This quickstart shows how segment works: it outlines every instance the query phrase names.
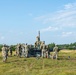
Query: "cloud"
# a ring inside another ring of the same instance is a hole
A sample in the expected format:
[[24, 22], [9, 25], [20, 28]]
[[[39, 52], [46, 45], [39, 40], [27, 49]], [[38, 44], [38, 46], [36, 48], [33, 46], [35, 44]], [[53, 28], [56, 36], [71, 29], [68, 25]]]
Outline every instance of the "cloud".
[[57, 27], [52, 27], [50, 26], [46, 28], [39, 30], [42, 32], [52, 31], [56, 31], [60, 29]]
[[76, 3], [69, 3], [65, 5], [64, 5], [63, 9], [60, 10], [53, 13], [48, 14], [46, 15], [40, 16], [35, 18], [36, 21], [39, 21], [43, 24], [49, 24], [47, 23], [51, 24], [51, 23], [55, 26], [59, 26], [60, 28], [60, 26], [64, 27], [68, 26], [69, 27], [76, 27]]
[[67, 37], [72, 36], [73, 32], [62, 32], [62, 37]]
[[69, 3], [65, 5], [64, 4], [64, 9], [68, 9], [75, 8], [76, 7], [76, 3]]
[[65, 7], [63, 8], [68, 9], [73, 8], [73, 5], [70, 3], [63, 6]]

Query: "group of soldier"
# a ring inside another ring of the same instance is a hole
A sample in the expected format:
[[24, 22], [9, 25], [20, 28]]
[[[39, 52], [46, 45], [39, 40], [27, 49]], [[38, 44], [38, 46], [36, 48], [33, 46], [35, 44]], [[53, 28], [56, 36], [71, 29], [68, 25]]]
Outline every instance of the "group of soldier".
[[[36, 37], [36, 41], [34, 45], [34, 48], [40, 50], [41, 50], [41, 57], [45, 58], [49, 58], [50, 53], [49, 55], [49, 49], [48, 45], [45, 45], [45, 41], [40, 41], [40, 33], [39, 36]], [[17, 44], [15, 48], [16, 54], [16, 56], [21, 57], [26, 57], [27, 59], [28, 55], [28, 52], [31, 48], [31, 44], [30, 47], [28, 44], [27, 46], [27, 42], [26, 44]], [[3, 45], [2, 50], [3, 62], [6, 62], [7, 61], [7, 57], [10, 55], [11, 57], [12, 55], [12, 47], [11, 46]], [[54, 52], [52, 56], [51, 55], [52, 59], [55, 59], [53, 58], [57, 59], [58, 53], [58, 48], [56, 44], [55, 47], [53, 49]], [[9, 51], [9, 54], [8, 53]]]
[[[15, 48], [16, 54], [19, 58], [20, 57], [25, 56], [23, 57], [28, 57], [28, 53], [29, 49], [27, 43], [25, 44], [17, 44]], [[7, 46], [5, 43], [2, 48], [2, 52], [3, 62], [6, 62], [7, 60], [7, 58], [8, 56], [12, 56], [12, 47], [11, 46]]]
[[[45, 58], [49, 58], [49, 46], [47, 45], [45, 45], [45, 41], [40, 41], [40, 36], [37, 36], [36, 39], [35, 46], [34, 44], [35, 48], [37, 48], [41, 50], [41, 57]], [[53, 60], [54, 58], [57, 59], [58, 53], [58, 48], [56, 44], [55, 47], [53, 49], [53, 53], [51, 57]]]
[[[29, 52], [30, 48], [27, 44], [28, 43], [24, 44], [17, 44], [15, 49], [16, 53], [16, 56], [19, 57], [26, 57], [27, 59], [28, 55], [28, 50]], [[36, 48], [39, 47], [41, 51], [41, 57], [45, 58], [49, 58], [49, 56], [48, 45], [45, 45], [45, 42], [42, 42], [40, 46], [36, 46], [39, 44], [35, 43], [34, 47]], [[6, 62], [7, 61], [7, 57], [10, 56], [12, 56], [12, 48], [6, 45], [3, 45], [2, 50], [3, 62]], [[55, 44], [55, 47], [53, 49], [54, 53], [53, 51], [52, 59], [56, 58], [57, 60], [58, 52], [58, 48]]]
[[24, 44], [17, 44], [16, 49], [16, 54], [18, 57], [25, 56], [23, 57], [28, 57], [29, 46], [26, 44], [28, 43]]

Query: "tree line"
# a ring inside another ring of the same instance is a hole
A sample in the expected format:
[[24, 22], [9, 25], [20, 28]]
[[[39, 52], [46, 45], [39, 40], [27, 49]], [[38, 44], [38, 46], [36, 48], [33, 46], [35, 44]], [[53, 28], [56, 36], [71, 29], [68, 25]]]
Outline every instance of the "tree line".
[[[59, 44], [57, 45], [59, 49], [67, 49], [72, 50], [76, 50], [76, 42], [68, 44]], [[51, 43], [47, 45], [50, 46], [48, 47], [52, 49], [55, 45], [55, 43]], [[16, 47], [16, 45], [11, 45], [12, 50], [14, 51]], [[4, 45], [0, 44], [0, 52], [1, 50], [3, 46]]]
[[[63, 49], [76, 50], [76, 42], [68, 44], [60, 44], [56, 45], [59, 47], [57, 48]], [[50, 46], [48, 47], [53, 48], [55, 45], [55, 43], [52, 43], [48, 45]]]

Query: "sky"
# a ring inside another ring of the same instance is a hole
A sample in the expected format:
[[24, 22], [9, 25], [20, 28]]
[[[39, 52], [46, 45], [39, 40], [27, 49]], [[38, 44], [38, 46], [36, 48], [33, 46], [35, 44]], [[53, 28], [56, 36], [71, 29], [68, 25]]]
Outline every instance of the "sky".
[[36, 36], [38, 35], [38, 31], [40, 31], [40, 35], [41, 41], [45, 41], [46, 44], [54, 43], [59, 44], [67, 44], [76, 42], [76, 0], [0, 0], [0, 44], [7, 44], [11, 45], [12, 44], [23, 43], [34, 44], [36, 40]]

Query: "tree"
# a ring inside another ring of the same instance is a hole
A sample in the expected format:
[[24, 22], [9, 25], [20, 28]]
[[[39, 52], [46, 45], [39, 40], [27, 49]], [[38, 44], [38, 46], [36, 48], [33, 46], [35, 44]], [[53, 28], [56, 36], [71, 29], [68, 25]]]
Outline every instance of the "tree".
[[2, 51], [2, 44], [0, 44], [0, 51]]
[[53, 48], [55, 45], [55, 43], [51, 43], [50, 45], [49, 43], [49, 48]]

